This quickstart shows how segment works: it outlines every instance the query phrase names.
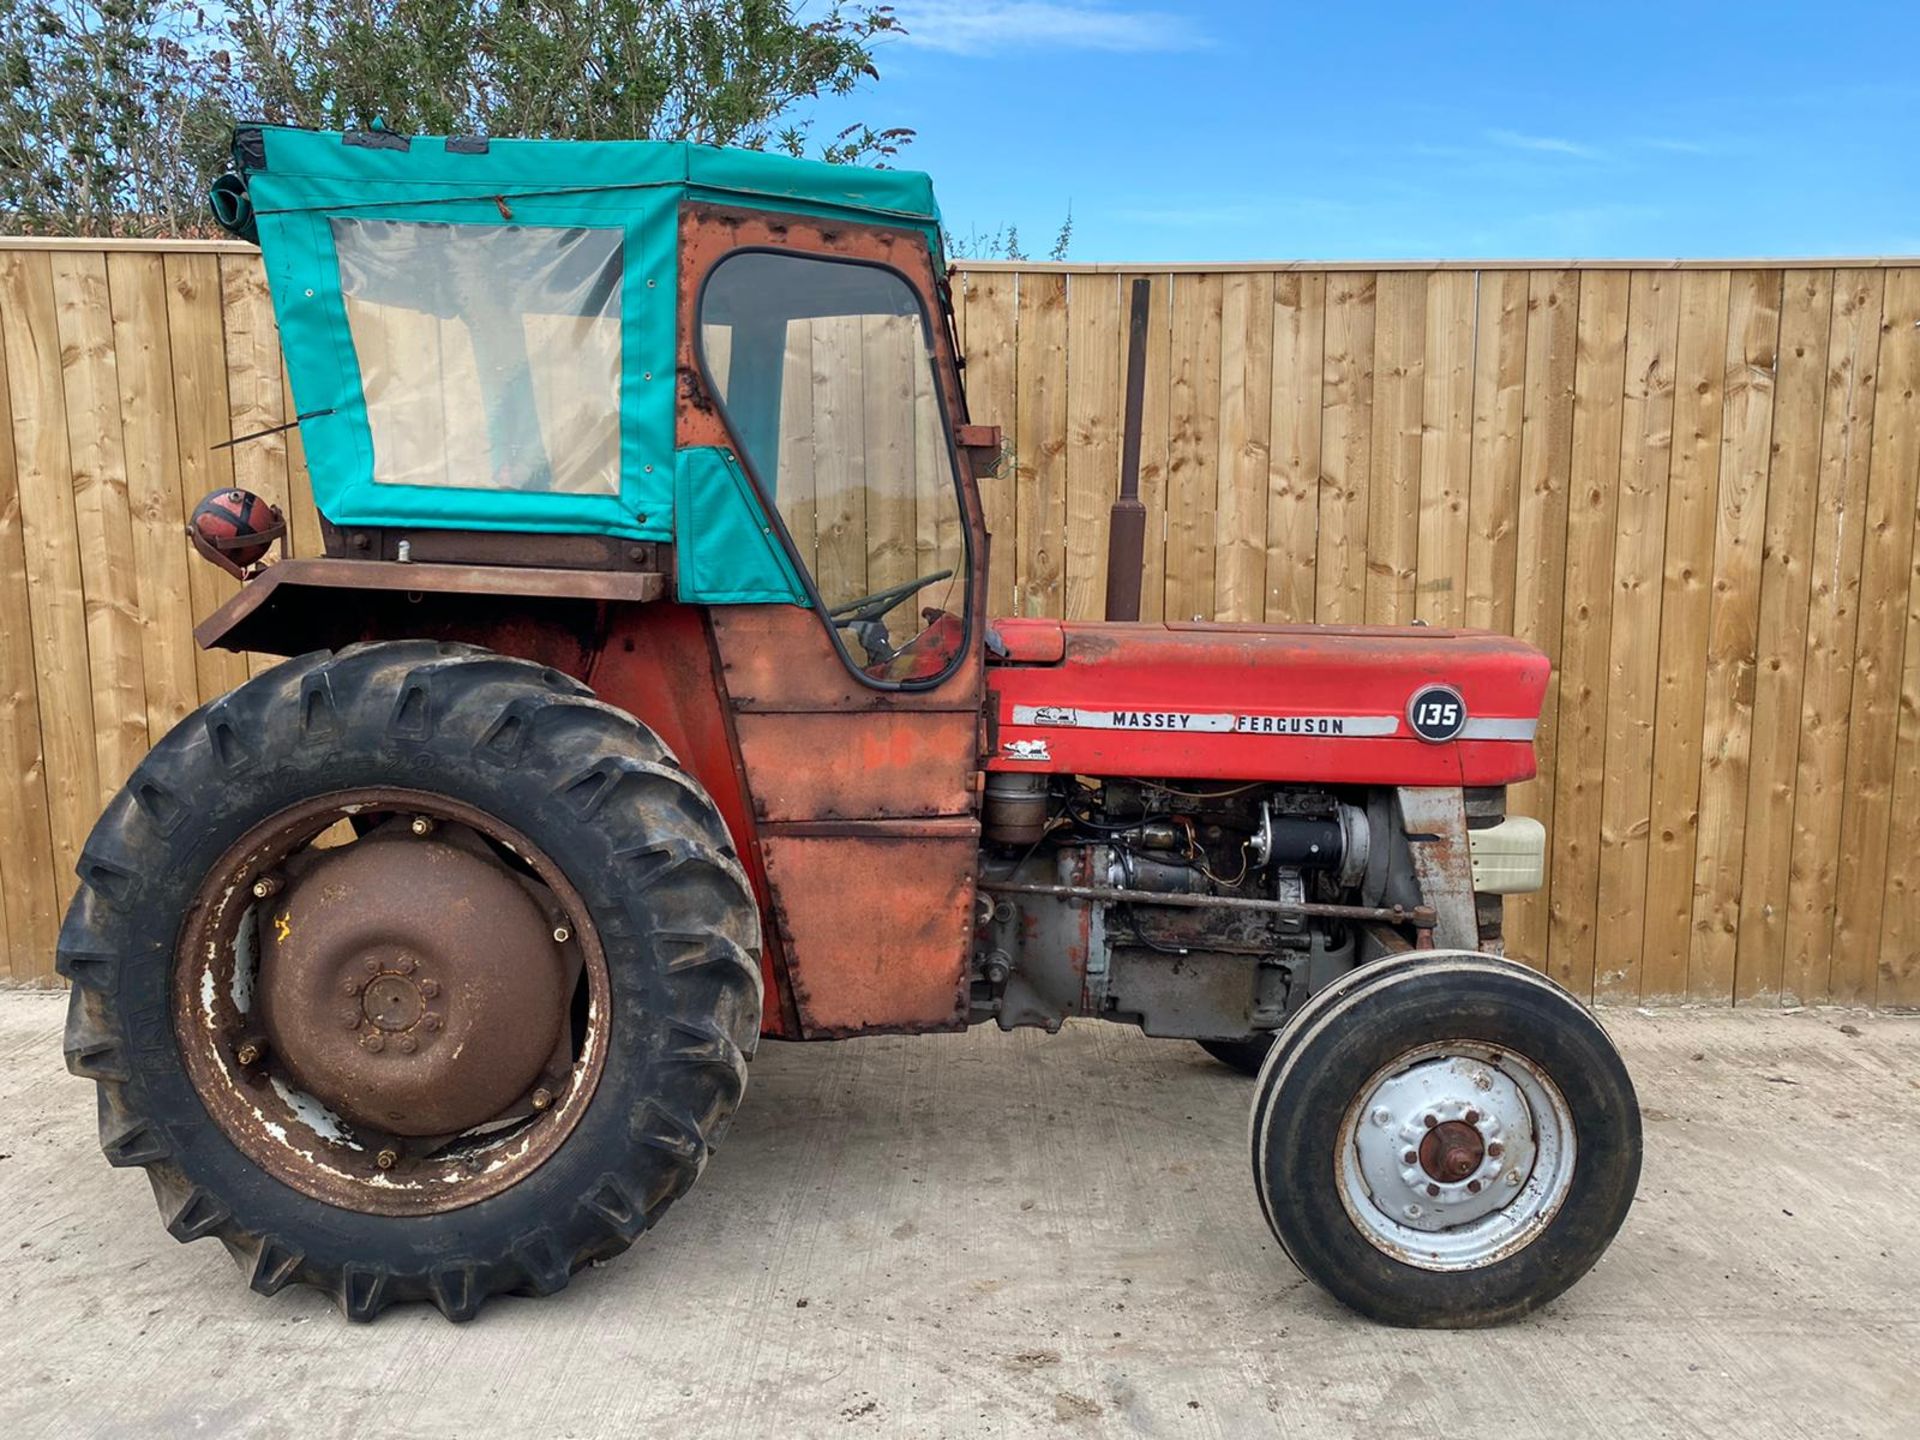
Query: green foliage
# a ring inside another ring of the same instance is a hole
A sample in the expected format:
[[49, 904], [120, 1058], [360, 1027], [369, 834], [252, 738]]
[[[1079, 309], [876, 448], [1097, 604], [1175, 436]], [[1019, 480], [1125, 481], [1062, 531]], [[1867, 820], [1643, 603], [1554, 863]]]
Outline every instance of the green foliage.
[[398, 132], [544, 137], [681, 139], [816, 155], [829, 161], [883, 163], [912, 138], [909, 130], [856, 125], [816, 141], [803, 107], [809, 100], [846, 94], [876, 76], [874, 45], [901, 28], [890, 6], [831, 4], [810, 19], [794, 0], [234, 0], [212, 13], [178, 0], [0, 0], [0, 65], [8, 84], [0, 103], [0, 213], [11, 228], [72, 233], [184, 233], [206, 228], [205, 188], [222, 169], [226, 135], [235, 116], [323, 128], [366, 128], [378, 120]]
[[39, 232], [100, 234], [182, 233], [206, 227], [205, 180], [220, 169], [230, 124], [227, 98], [234, 80], [230, 55], [200, 9], [179, 0], [0, 0], [0, 69], [7, 83], [0, 97], [0, 214], [11, 229]]
[[[1017, 224], [1009, 223], [987, 232], [971, 227], [964, 236], [942, 228], [944, 246], [949, 257], [957, 260], [982, 259], [1026, 261], [1031, 258], [1023, 247]], [[1045, 257], [1052, 262], [1063, 262], [1068, 259], [1073, 233], [1073, 216], [1069, 208]]]

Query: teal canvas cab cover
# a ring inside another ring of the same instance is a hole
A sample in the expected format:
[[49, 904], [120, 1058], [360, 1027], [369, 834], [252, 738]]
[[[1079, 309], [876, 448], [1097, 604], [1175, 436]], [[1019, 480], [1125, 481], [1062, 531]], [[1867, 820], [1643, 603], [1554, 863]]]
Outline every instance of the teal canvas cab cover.
[[[236, 171], [215, 186], [214, 209], [225, 228], [261, 244], [317, 504], [333, 524], [605, 533], [643, 540], [670, 540], [693, 514], [720, 533], [759, 534], [758, 505], [732, 454], [675, 451], [679, 207], [686, 199], [919, 229], [940, 264], [939, 218], [927, 176], [675, 142], [478, 139], [325, 132], [261, 125], [236, 132]], [[771, 549], [715, 593], [688, 599], [802, 599], [788, 560]]]

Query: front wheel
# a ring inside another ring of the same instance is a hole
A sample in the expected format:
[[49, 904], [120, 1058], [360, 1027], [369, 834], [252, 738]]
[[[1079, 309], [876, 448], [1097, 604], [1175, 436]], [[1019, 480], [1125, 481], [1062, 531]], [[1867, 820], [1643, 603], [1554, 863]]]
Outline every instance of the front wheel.
[[1275, 1236], [1304, 1274], [1359, 1313], [1387, 1324], [1439, 1328], [1483, 1327], [1525, 1314], [1563, 1292], [1597, 1261], [1625, 1219], [1637, 1186], [1641, 1157], [1640, 1117], [1630, 1078], [1610, 1040], [1592, 1016], [1561, 988], [1520, 966], [1484, 956], [1454, 954], [1397, 958], [1345, 989], [1333, 1003], [1304, 1011], [1274, 1045], [1256, 1087], [1253, 1145], [1256, 1186]]

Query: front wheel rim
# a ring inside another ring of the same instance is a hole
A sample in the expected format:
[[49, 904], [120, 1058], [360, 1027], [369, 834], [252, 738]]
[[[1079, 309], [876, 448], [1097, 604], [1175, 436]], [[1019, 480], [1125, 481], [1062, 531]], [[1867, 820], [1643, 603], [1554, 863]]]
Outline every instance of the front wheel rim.
[[1425, 1045], [1397, 1056], [1362, 1085], [1343, 1119], [1333, 1167], [1341, 1201], [1354, 1226], [1378, 1251], [1415, 1268], [1444, 1272], [1484, 1269], [1526, 1247], [1544, 1232], [1571, 1192], [1577, 1148], [1571, 1111], [1559, 1088], [1536, 1061], [1507, 1048], [1467, 1039]]

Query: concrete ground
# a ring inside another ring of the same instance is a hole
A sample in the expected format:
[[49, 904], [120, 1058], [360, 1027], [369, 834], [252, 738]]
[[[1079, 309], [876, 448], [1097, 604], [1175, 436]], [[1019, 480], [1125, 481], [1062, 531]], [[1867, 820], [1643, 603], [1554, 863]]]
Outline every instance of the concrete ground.
[[1584, 1282], [1533, 1320], [1490, 1333], [1391, 1332], [1353, 1319], [1294, 1273], [1260, 1219], [1243, 1153], [1249, 1086], [1190, 1046], [1087, 1023], [1056, 1037], [993, 1034], [763, 1049], [740, 1120], [700, 1184], [639, 1248], [547, 1301], [500, 1300], [460, 1329], [417, 1307], [351, 1328], [315, 1293], [252, 1297], [216, 1242], [178, 1246], [162, 1232], [142, 1176], [108, 1169], [95, 1149], [92, 1090], [61, 1070], [61, 998], [11, 992], [0, 1005], [0, 1435], [525, 1436], [1475, 1436], [1920, 1436], [1920, 1020], [1843, 1014], [1608, 1013], [1645, 1107], [1647, 1158], [1640, 1200], [1612, 1252]]

